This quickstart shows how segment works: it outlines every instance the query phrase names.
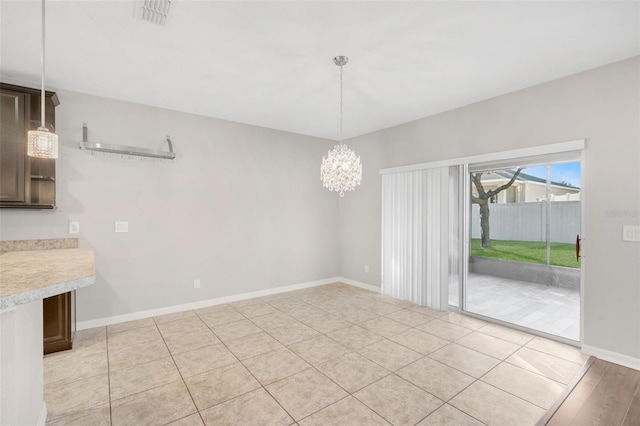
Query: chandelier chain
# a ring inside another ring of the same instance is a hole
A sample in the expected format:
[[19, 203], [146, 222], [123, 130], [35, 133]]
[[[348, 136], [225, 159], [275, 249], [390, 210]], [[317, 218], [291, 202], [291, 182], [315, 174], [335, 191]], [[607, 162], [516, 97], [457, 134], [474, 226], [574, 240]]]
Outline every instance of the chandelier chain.
[[41, 21], [41, 44], [42, 48], [41, 55], [41, 66], [42, 70], [41, 75], [41, 127], [46, 127], [45, 124], [45, 0], [42, 0]]
[[341, 64], [340, 69], [340, 141], [342, 144], [343, 138], [343, 67]]

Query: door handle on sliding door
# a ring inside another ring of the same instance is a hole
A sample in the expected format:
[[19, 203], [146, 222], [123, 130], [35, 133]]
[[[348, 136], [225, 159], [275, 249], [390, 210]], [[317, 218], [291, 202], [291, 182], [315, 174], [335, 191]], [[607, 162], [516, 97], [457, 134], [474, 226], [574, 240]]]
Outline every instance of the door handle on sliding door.
[[578, 262], [580, 261], [581, 253], [580, 241], [581, 241], [579, 234], [576, 237], [576, 243], [575, 247], [576, 251], [576, 261]]

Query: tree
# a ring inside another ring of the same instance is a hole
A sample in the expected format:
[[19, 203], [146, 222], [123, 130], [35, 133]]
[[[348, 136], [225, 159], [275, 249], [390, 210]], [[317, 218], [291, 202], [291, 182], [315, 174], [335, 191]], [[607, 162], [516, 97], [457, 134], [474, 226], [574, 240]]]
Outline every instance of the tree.
[[481, 246], [484, 248], [490, 247], [490, 230], [489, 219], [490, 213], [489, 209], [490, 199], [494, 196], [510, 187], [515, 181], [520, 174], [523, 168], [518, 168], [516, 172], [513, 175], [509, 182], [493, 190], [485, 191], [481, 179], [484, 172], [480, 172], [472, 173], [472, 181], [478, 193], [478, 196], [472, 196], [472, 202], [479, 205], [480, 214], [481, 236]]

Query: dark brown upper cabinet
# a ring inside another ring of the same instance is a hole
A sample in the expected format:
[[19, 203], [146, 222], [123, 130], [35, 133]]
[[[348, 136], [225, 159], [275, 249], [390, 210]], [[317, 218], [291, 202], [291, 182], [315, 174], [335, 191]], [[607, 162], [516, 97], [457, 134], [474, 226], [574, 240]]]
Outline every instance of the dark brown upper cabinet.
[[[32, 158], [27, 155], [27, 132], [38, 128], [41, 124], [40, 107], [41, 103], [40, 98], [42, 92], [38, 89], [0, 83], [0, 98], [1, 104], [0, 121], [0, 207], [7, 208], [52, 209], [56, 205], [55, 179], [55, 159]], [[47, 91], [45, 95], [45, 122], [50, 131], [55, 131], [55, 108], [59, 103], [55, 93]]]

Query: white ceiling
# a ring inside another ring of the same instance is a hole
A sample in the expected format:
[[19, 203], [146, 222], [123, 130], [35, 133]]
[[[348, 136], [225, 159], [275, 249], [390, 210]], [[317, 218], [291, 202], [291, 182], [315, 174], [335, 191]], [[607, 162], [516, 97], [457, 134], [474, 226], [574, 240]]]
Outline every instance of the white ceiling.
[[[173, 1], [166, 26], [162, 27], [139, 19], [140, 1], [47, 1], [47, 87], [81, 92], [315, 136], [339, 140], [339, 68], [332, 63], [333, 56], [346, 55], [351, 59], [344, 69], [344, 139], [385, 128], [640, 54], [640, 10], [638, 1], [543, 1], [340, 2], [311, 1], [267, 2]], [[1, 80], [40, 86], [40, 2], [31, 0], [1, 1]]]

